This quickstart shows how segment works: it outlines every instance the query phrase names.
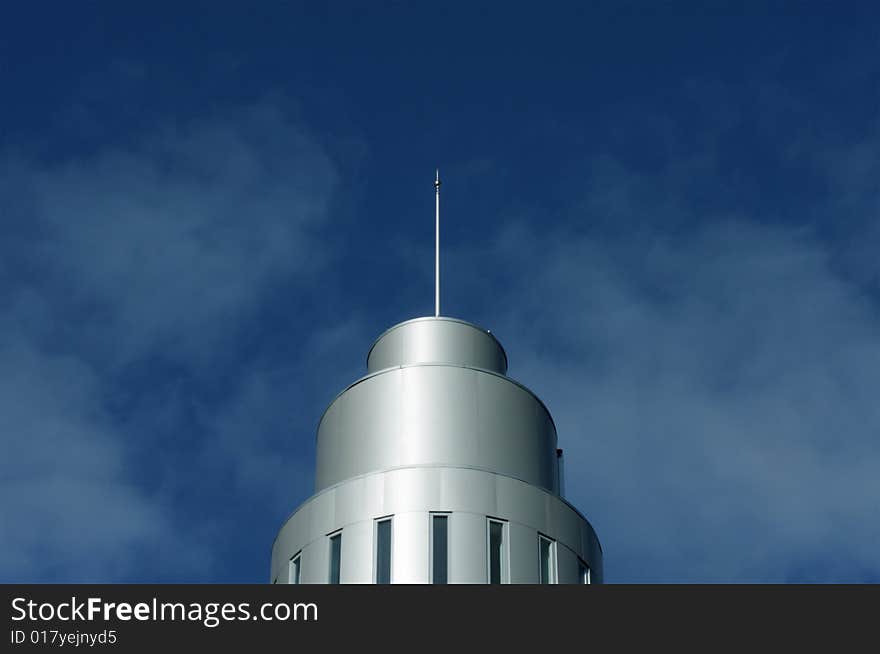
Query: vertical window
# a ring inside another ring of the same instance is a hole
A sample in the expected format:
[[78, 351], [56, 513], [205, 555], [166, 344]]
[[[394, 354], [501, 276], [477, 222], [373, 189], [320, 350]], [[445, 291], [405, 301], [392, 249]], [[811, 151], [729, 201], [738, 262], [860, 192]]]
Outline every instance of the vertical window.
[[557, 459], [557, 464], [559, 495], [564, 498], [565, 492], [564, 465], [563, 450], [561, 449], [556, 449]]
[[342, 533], [338, 532], [329, 538], [330, 555], [329, 574], [329, 584], [340, 584], [341, 554], [341, 545]]
[[289, 565], [289, 584], [300, 584], [301, 562], [301, 551], [290, 558]]
[[506, 571], [505, 552], [505, 526], [503, 522], [489, 519], [488, 524], [488, 580], [490, 584], [497, 584], [504, 583], [504, 579]]
[[555, 544], [552, 540], [539, 534], [538, 538], [539, 544], [539, 576], [541, 584], [551, 584], [556, 583]]
[[431, 583], [436, 584], [448, 584], [448, 516], [444, 514], [431, 514]]
[[380, 584], [391, 584], [392, 531], [392, 522], [391, 518], [376, 520], [376, 552], [375, 583]]
[[579, 584], [590, 584], [591, 582], [590, 567], [583, 561], [579, 560]]

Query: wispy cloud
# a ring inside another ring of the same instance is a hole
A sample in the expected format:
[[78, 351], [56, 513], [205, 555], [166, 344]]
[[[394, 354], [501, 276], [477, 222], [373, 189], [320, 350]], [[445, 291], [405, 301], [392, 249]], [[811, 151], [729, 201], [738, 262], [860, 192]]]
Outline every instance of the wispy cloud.
[[[670, 200], [657, 180], [606, 164], [598, 186], [587, 186], [585, 206], [544, 229], [536, 219], [511, 223], [489, 250], [456, 252], [460, 266], [506, 277], [504, 285], [488, 279], [473, 294], [492, 294], [494, 308], [505, 307], [503, 318], [490, 322], [511, 353], [511, 374], [536, 390], [554, 414], [567, 461], [568, 496], [593, 520], [606, 551], [606, 574], [608, 581], [860, 581], [880, 578], [880, 555], [873, 543], [880, 541], [880, 402], [880, 308], [860, 282], [839, 274], [835, 241], [820, 239], [811, 228], [767, 223], [737, 214], [706, 215], [683, 230], [679, 225], [694, 213], [693, 196], [683, 192]], [[616, 200], [611, 188], [642, 193]], [[713, 175], [710, 165], [699, 174]]]
[[[2, 218], [5, 237], [0, 244], [0, 293], [5, 309], [0, 325], [0, 415], [4, 454], [0, 469], [4, 542], [0, 566], [0, 579], [110, 580], [132, 578], [206, 578], [216, 560], [215, 526], [201, 523], [197, 506], [206, 490], [222, 486], [227, 475], [233, 475], [245, 501], [277, 500], [278, 487], [288, 484], [278, 462], [262, 445], [269, 430], [276, 430], [275, 443], [292, 428], [278, 421], [290, 411], [278, 411], [296, 381], [275, 386], [251, 371], [265, 355], [247, 342], [246, 327], [280, 288], [293, 292], [312, 287], [334, 249], [319, 240], [336, 180], [333, 163], [305, 129], [273, 104], [264, 104], [184, 125], [169, 125], [143, 137], [139, 143], [51, 163], [8, 153], [3, 159]], [[287, 474], [295, 474], [297, 451], [287, 462]], [[293, 481], [290, 496], [302, 492], [303, 482]]]

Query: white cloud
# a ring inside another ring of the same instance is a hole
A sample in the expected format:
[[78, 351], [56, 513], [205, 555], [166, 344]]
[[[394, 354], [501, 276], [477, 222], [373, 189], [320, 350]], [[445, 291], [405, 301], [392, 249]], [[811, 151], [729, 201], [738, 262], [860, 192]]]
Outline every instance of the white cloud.
[[509, 311], [493, 325], [511, 355], [511, 374], [537, 391], [553, 412], [566, 456], [569, 497], [593, 520], [605, 550], [608, 581], [783, 581], [787, 579], [852, 580], [880, 573], [880, 558], [874, 544], [880, 540], [880, 441], [880, 404], [875, 400], [880, 381], [880, 314], [858, 287], [833, 274], [824, 245], [800, 230], [729, 219], [709, 221], [688, 236], [643, 230], [629, 239], [598, 237], [564, 228], [545, 233], [517, 224], [499, 237], [495, 250], [480, 266], [508, 268], [513, 279], [493, 304]]
[[112, 424], [101, 405], [100, 382], [89, 368], [73, 357], [38, 353], [26, 344], [6, 337], [0, 355], [0, 432], [3, 436], [3, 456], [0, 460], [0, 514], [3, 526], [3, 546], [0, 550], [0, 577], [5, 581], [61, 580], [102, 581], [126, 579], [135, 567], [143, 568], [145, 551], [178, 553], [165, 563], [167, 571], [185, 575], [211, 564], [210, 551], [200, 549], [185, 535], [179, 534], [163, 508], [140, 491], [127, 479], [123, 433]]
[[[239, 330], [282, 284], [290, 291], [308, 288], [317, 279], [333, 252], [319, 237], [328, 214], [335, 173], [332, 163], [305, 129], [272, 105], [264, 104], [221, 117], [157, 131], [132, 146], [110, 148], [61, 162], [46, 162], [8, 153], [2, 160], [2, 221], [6, 237], [0, 244], [0, 296], [5, 304], [0, 323], [0, 435], [4, 454], [0, 468], [0, 522], [3, 526], [0, 578], [7, 580], [109, 581], [134, 578], [209, 579], [214, 574], [216, 525], [200, 522], [178, 498], [199, 485], [201, 471], [187, 467], [188, 457], [175, 457], [170, 450], [210, 452], [217, 467], [240, 482], [243, 502], [275, 499], [284, 480], [279, 458], [267, 450], [271, 428], [289, 437], [280, 406], [290, 385], [275, 389], [264, 378], [250, 379], [218, 395], [217, 369], [238, 369]], [[206, 401], [223, 404], [229, 423], [187, 421], [187, 412]], [[195, 378], [196, 385], [180, 386], [180, 380]], [[194, 432], [207, 424], [212, 432]]]
[[95, 345], [121, 364], [161, 346], [179, 356], [211, 356], [238, 317], [253, 308], [271, 282], [306, 275], [310, 281], [325, 254], [315, 246], [314, 233], [324, 222], [335, 174], [330, 160], [299, 125], [289, 122], [279, 110], [265, 104], [227, 117], [158, 132], [133, 149], [113, 149], [60, 164], [42, 165], [20, 160], [7, 161], [7, 201], [13, 222], [17, 222], [30, 264], [38, 273], [40, 292], [62, 295], [70, 308], [88, 312]]

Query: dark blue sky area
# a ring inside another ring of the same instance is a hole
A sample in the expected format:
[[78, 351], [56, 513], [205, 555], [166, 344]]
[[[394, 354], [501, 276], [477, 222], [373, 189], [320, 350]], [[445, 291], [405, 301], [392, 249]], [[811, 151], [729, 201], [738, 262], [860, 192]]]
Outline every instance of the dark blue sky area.
[[508, 349], [511, 376], [535, 390], [553, 412], [566, 453], [568, 497], [591, 519], [605, 548], [607, 581], [878, 581], [880, 529], [880, 255], [880, 14], [873, 5], [818, 3], [565, 3], [355, 3], [193, 3], [134, 9], [126, 3], [29, 4], [7, 9], [0, 30], [0, 416], [0, 581], [266, 581], [271, 543], [283, 518], [311, 493], [315, 426], [328, 401], [362, 373], [371, 340], [397, 321], [431, 313], [433, 305], [433, 171], [443, 175], [443, 313], [490, 327]]

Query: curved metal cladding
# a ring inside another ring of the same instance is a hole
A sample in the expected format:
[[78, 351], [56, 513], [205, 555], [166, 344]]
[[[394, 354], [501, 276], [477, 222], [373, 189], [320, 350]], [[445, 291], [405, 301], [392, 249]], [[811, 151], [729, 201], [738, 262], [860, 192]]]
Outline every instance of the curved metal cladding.
[[286, 583], [288, 564], [296, 558], [301, 582], [327, 583], [330, 578], [328, 536], [341, 528], [341, 566], [336, 567], [341, 583], [369, 583], [375, 579], [376, 519], [392, 516], [390, 535], [392, 546], [390, 573], [392, 582], [429, 582], [429, 521], [436, 511], [448, 516], [449, 582], [487, 582], [487, 525], [494, 520], [502, 521], [508, 555], [507, 582], [530, 583], [537, 581], [539, 542], [553, 542], [554, 580], [575, 583], [586, 565], [595, 583], [602, 580], [602, 555], [596, 535], [584, 517], [560, 497], [556, 429], [547, 408], [531, 391], [506, 376], [507, 358], [502, 346], [490, 333], [464, 321], [447, 318], [420, 318], [395, 325], [376, 340], [367, 357], [368, 374], [340, 393], [323, 414], [317, 432], [316, 493], [286, 521], [273, 546], [271, 579]]
[[391, 582], [396, 583], [429, 583], [431, 574], [430, 517], [444, 511], [449, 518], [448, 583], [484, 583], [488, 582], [487, 519], [500, 517], [506, 526], [507, 583], [539, 583], [538, 535], [554, 540], [557, 583], [580, 583], [580, 562], [589, 565], [592, 583], [602, 583], [603, 554], [592, 526], [576, 509], [556, 495], [519, 480], [479, 470], [437, 467], [399, 469], [359, 476], [318, 493], [300, 507], [282, 527], [272, 549], [271, 580], [289, 584], [291, 558], [300, 558], [300, 583], [327, 583], [330, 565], [327, 535], [342, 529], [340, 583], [374, 583], [375, 518], [392, 516]]
[[479, 468], [511, 476], [558, 493], [558, 477], [555, 429], [550, 415], [535, 395], [509, 379], [492, 372], [457, 365], [423, 364], [388, 369], [373, 374], [357, 382], [336, 398], [325, 413], [318, 428], [317, 449], [316, 492], [358, 474], [404, 466], [441, 465]]
[[452, 318], [438, 317], [434, 318], [419, 318], [403, 322], [388, 329], [374, 343], [367, 356], [368, 373], [395, 366], [429, 363], [459, 364], [490, 370], [503, 375], [507, 370], [507, 358], [503, 347], [491, 333], [472, 324]]

